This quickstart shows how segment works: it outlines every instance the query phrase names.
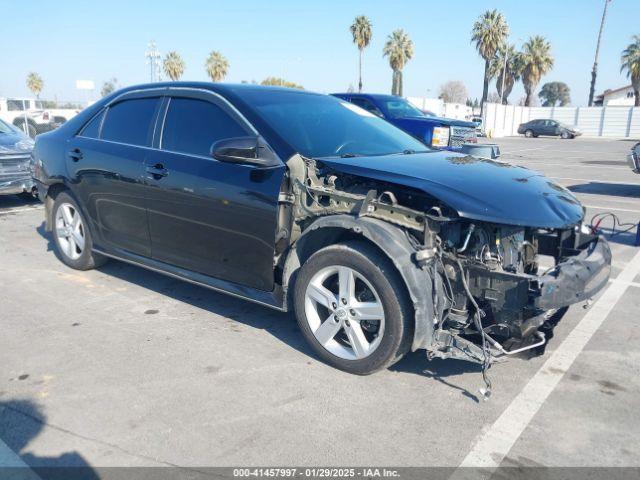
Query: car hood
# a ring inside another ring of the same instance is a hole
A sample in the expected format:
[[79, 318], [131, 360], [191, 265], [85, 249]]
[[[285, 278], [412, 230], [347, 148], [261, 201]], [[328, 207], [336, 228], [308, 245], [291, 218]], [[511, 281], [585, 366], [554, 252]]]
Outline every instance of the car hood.
[[543, 228], [564, 228], [574, 225], [583, 219], [583, 209], [579, 201], [565, 188], [553, 182], [539, 173], [528, 169], [493, 160], [481, 159], [466, 155], [447, 152], [432, 151], [426, 153], [334, 159], [319, 159], [327, 166], [337, 171], [396, 184], [417, 189], [441, 201], [457, 211], [462, 218], [503, 224]]
[[34, 144], [33, 140], [28, 137], [27, 136], [17, 132], [13, 133], [0, 133], [0, 155], [28, 153], [32, 151]]
[[400, 119], [406, 122], [410, 122], [418, 124], [428, 124], [439, 123], [443, 125], [450, 126], [455, 126], [471, 128], [476, 129], [476, 124], [466, 121], [448, 118], [440, 117], [430, 116], [428, 117], [407, 117]]

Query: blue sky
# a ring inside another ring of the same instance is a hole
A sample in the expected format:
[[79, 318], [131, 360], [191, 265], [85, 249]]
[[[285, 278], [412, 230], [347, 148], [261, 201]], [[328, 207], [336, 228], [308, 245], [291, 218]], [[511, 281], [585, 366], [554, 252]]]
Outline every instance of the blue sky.
[[[504, 14], [510, 26], [512, 43], [520, 44], [530, 35], [541, 34], [551, 41], [556, 67], [541, 81], [564, 81], [571, 87], [573, 105], [586, 104], [597, 33], [604, 0], [540, 0], [533, 2], [510, 0], [409, 1], [395, 0], [344, 1], [262, 0], [153, 2], [112, 0], [108, 2], [76, 1], [0, 0], [3, 40], [0, 44], [0, 96], [28, 95], [24, 80], [29, 71], [38, 71], [46, 82], [41, 98], [65, 100], [80, 100], [84, 96], [75, 89], [75, 79], [94, 79], [98, 90], [104, 80], [115, 77], [124, 85], [146, 82], [150, 78], [144, 56], [148, 40], [155, 40], [161, 53], [177, 50], [187, 62], [183, 80], [206, 80], [204, 61], [209, 51], [218, 49], [230, 60], [230, 69], [226, 82], [261, 80], [268, 76], [281, 76], [308, 89], [322, 92], [345, 91], [350, 84], [357, 86], [357, 50], [352, 43], [348, 28], [355, 15], [366, 14], [373, 24], [373, 39], [364, 56], [364, 89], [371, 92], [389, 92], [391, 83], [391, 70], [381, 54], [386, 36], [395, 28], [403, 28], [414, 41], [415, 55], [405, 68], [405, 96], [436, 96], [440, 85], [449, 80], [463, 80], [471, 97], [481, 97], [483, 62], [470, 43], [470, 30], [475, 19], [486, 9], [496, 8]], [[634, 34], [640, 34], [640, 0], [611, 0], [600, 56], [597, 92], [630, 83], [619, 71], [619, 56]], [[525, 93], [519, 84], [510, 99], [515, 102]]]

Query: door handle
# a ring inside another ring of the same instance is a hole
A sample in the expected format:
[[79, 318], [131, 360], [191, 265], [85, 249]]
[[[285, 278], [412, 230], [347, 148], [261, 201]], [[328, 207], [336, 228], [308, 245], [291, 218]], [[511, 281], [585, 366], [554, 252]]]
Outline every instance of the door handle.
[[74, 148], [67, 152], [67, 156], [73, 161], [76, 162], [82, 159], [83, 155], [80, 149], [76, 148]]
[[167, 176], [169, 172], [168, 171], [162, 164], [159, 163], [152, 166], [147, 166], [146, 168], [146, 172], [150, 174], [151, 174], [151, 178], [158, 180], [163, 177]]

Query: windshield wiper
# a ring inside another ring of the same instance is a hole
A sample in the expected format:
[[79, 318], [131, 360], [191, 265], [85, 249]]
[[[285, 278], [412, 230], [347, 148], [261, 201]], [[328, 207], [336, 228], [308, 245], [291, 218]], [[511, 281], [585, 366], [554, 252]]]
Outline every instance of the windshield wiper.
[[359, 156], [353, 153], [345, 153], [340, 155], [340, 158], [353, 158]]

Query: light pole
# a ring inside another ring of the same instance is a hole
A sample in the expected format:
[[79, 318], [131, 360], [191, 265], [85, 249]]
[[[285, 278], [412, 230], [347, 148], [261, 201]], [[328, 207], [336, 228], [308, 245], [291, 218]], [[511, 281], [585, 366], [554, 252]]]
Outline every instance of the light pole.
[[596, 49], [593, 67], [591, 75], [591, 80], [588, 104], [590, 108], [593, 104], [593, 100], [594, 96], [596, 79], [597, 73], [597, 68], [599, 52], [602, 34], [606, 16], [608, 5], [611, 0], [604, 0], [604, 8], [599, 31]]
[[151, 41], [148, 45], [148, 49], [145, 53], [145, 57], [147, 58], [147, 62], [150, 66], [150, 82], [160, 81], [160, 62], [161, 54], [157, 50], [155, 42]]

